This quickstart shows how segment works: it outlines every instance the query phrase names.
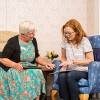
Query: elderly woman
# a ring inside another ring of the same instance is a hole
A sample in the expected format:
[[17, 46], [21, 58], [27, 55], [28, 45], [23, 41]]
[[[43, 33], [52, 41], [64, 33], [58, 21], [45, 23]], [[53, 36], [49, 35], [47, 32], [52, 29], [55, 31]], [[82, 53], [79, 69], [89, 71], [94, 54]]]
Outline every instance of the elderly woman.
[[4, 48], [3, 52], [2, 53], [2, 57], [0, 61], [1, 61], [2, 65], [2, 69], [1, 73], [5, 73], [6, 70], [6, 72], [8, 77], [8, 81], [10, 92], [10, 99], [13, 100], [39, 100], [41, 93], [45, 93], [45, 82], [42, 71], [39, 69], [29, 69], [25, 70], [24, 71], [23, 66], [30, 66], [30, 67], [34, 66], [35, 63], [38, 63], [46, 67], [47, 68], [51, 68], [52, 70], [55, 66], [44, 61], [40, 56], [38, 50], [37, 42], [35, 36], [34, 38], [35, 34], [36, 30], [35, 30], [32, 22], [28, 21], [23, 21], [25, 22], [21, 22], [19, 26], [19, 32], [20, 34], [9, 39], [7, 43]]

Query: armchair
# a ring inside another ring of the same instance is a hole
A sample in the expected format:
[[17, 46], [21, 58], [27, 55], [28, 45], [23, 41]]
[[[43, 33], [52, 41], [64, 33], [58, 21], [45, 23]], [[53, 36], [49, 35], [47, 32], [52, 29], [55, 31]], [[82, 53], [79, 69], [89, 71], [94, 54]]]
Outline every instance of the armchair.
[[[88, 100], [90, 92], [91, 93], [100, 93], [100, 61], [99, 63], [100, 59], [100, 35], [95, 35], [97, 36], [92, 36], [88, 37], [92, 46], [93, 50], [94, 58], [94, 62], [89, 63], [88, 68], [88, 80], [84, 79], [80, 79], [78, 83], [80, 95], [79, 94], [80, 100]], [[54, 83], [52, 89], [51, 96], [52, 100], [56, 100], [56, 95], [59, 90], [59, 87], [57, 83], [58, 74], [54, 74]], [[54, 72], [59, 70], [60, 68], [59, 64], [62, 62], [59, 60], [54, 60], [53, 63], [54, 64], [56, 65], [56, 69], [55, 67]]]

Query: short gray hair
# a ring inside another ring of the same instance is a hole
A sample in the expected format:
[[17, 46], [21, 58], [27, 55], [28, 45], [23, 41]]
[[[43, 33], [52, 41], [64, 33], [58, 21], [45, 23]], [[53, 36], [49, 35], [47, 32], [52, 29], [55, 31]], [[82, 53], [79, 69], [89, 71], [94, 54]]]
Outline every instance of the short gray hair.
[[27, 34], [30, 30], [34, 29], [34, 26], [32, 22], [30, 21], [24, 21], [20, 23], [19, 26], [19, 33], [22, 34]]

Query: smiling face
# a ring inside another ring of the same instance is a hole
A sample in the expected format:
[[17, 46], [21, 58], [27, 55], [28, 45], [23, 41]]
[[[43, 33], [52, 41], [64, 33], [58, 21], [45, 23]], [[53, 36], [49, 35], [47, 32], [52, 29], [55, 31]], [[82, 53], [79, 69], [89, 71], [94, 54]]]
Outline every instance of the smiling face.
[[79, 45], [83, 37], [86, 37], [86, 34], [83, 29], [81, 25], [78, 21], [74, 19], [70, 19], [69, 21], [64, 24], [61, 30], [62, 32], [62, 38], [65, 42], [67, 38], [68, 43], [69, 42], [73, 42], [75, 44]]
[[35, 35], [36, 29], [35, 31], [34, 29], [30, 31], [26, 34], [25, 35], [26, 38], [25, 39], [29, 41], [32, 41]]
[[30, 30], [27, 34], [21, 34], [22, 38], [26, 41], [29, 42], [27, 41], [32, 41], [35, 35], [36, 30], [34, 29]]
[[69, 41], [74, 41], [75, 37], [76, 37], [76, 33], [72, 28], [68, 26], [69, 27], [65, 27], [64, 30], [64, 35], [67, 39]]
[[21, 39], [22, 40], [25, 42], [27, 42], [32, 41], [35, 35], [36, 31], [32, 22], [30, 21], [24, 21], [20, 23], [19, 26], [19, 31]]

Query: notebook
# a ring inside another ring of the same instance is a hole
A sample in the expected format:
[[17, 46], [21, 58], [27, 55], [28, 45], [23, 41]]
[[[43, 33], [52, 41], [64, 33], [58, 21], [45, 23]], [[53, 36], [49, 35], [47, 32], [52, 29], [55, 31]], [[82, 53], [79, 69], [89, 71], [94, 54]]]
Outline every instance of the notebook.
[[70, 71], [70, 70], [63, 71], [57, 70], [59, 71], [56, 71], [52, 73], [49, 74], [49, 75], [62, 73]]
[[23, 66], [23, 69], [42, 69], [40, 67], [34, 66]]

